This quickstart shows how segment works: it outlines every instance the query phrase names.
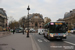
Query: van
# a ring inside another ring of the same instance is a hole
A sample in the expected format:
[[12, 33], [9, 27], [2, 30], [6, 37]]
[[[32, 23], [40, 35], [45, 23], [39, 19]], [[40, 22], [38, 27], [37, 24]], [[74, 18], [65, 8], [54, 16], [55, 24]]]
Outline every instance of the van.
[[38, 34], [41, 35], [39, 34], [44, 34], [44, 29], [38, 29]]

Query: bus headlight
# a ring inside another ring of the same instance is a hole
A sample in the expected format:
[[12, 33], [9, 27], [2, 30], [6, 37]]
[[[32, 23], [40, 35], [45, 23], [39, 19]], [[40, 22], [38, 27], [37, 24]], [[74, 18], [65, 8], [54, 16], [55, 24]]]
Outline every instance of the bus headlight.
[[54, 37], [54, 35], [52, 34], [50, 34], [50, 37]]
[[66, 37], [66, 35], [63, 35], [63, 37]]

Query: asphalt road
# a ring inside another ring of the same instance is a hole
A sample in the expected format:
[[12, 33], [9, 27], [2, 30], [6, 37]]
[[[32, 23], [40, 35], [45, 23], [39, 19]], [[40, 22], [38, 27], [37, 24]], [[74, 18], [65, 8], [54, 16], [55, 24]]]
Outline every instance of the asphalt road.
[[39, 46], [40, 50], [75, 50], [75, 35], [71, 35], [67, 36], [67, 39], [61, 40], [53, 40], [51, 41], [46, 38], [45, 39], [43, 35], [39, 35], [38, 33], [33, 33], [30, 35], [32, 35], [38, 46]]

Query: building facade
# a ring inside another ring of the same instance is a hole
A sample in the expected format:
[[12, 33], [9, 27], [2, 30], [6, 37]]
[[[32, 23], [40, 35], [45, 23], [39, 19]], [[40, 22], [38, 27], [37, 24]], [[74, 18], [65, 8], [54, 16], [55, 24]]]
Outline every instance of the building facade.
[[7, 16], [5, 12], [6, 11], [2, 9], [4, 8], [0, 8], [0, 31], [2, 31], [4, 27], [5, 29], [7, 26]]
[[46, 22], [48, 18], [49, 17], [45, 17], [44, 20], [44, 22]]
[[[37, 29], [41, 27], [42, 28], [43, 28], [44, 20], [42, 15], [37, 13], [34, 13], [29, 15], [29, 28], [32, 28]], [[28, 15], [25, 21], [25, 28], [27, 28], [28, 26]]]
[[63, 19], [59, 19], [56, 21], [66, 21], [64, 22], [68, 23], [68, 28], [70, 29], [74, 29], [75, 27], [75, 9], [72, 10], [72, 11], [65, 13], [64, 18]]

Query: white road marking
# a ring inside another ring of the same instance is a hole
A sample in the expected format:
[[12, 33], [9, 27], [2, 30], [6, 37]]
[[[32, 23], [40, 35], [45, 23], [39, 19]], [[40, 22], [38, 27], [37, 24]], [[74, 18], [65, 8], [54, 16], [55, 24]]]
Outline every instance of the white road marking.
[[51, 42], [46, 39], [43, 40], [46, 42]]
[[51, 42], [45, 39], [43, 40], [46, 42]]
[[42, 38], [40, 39], [42, 39], [46, 42], [51, 42], [49, 40]]
[[44, 42], [42, 40], [38, 39], [38, 42]]
[[66, 43], [73, 45], [75, 45], [75, 44], [67, 41], [63, 41]]

